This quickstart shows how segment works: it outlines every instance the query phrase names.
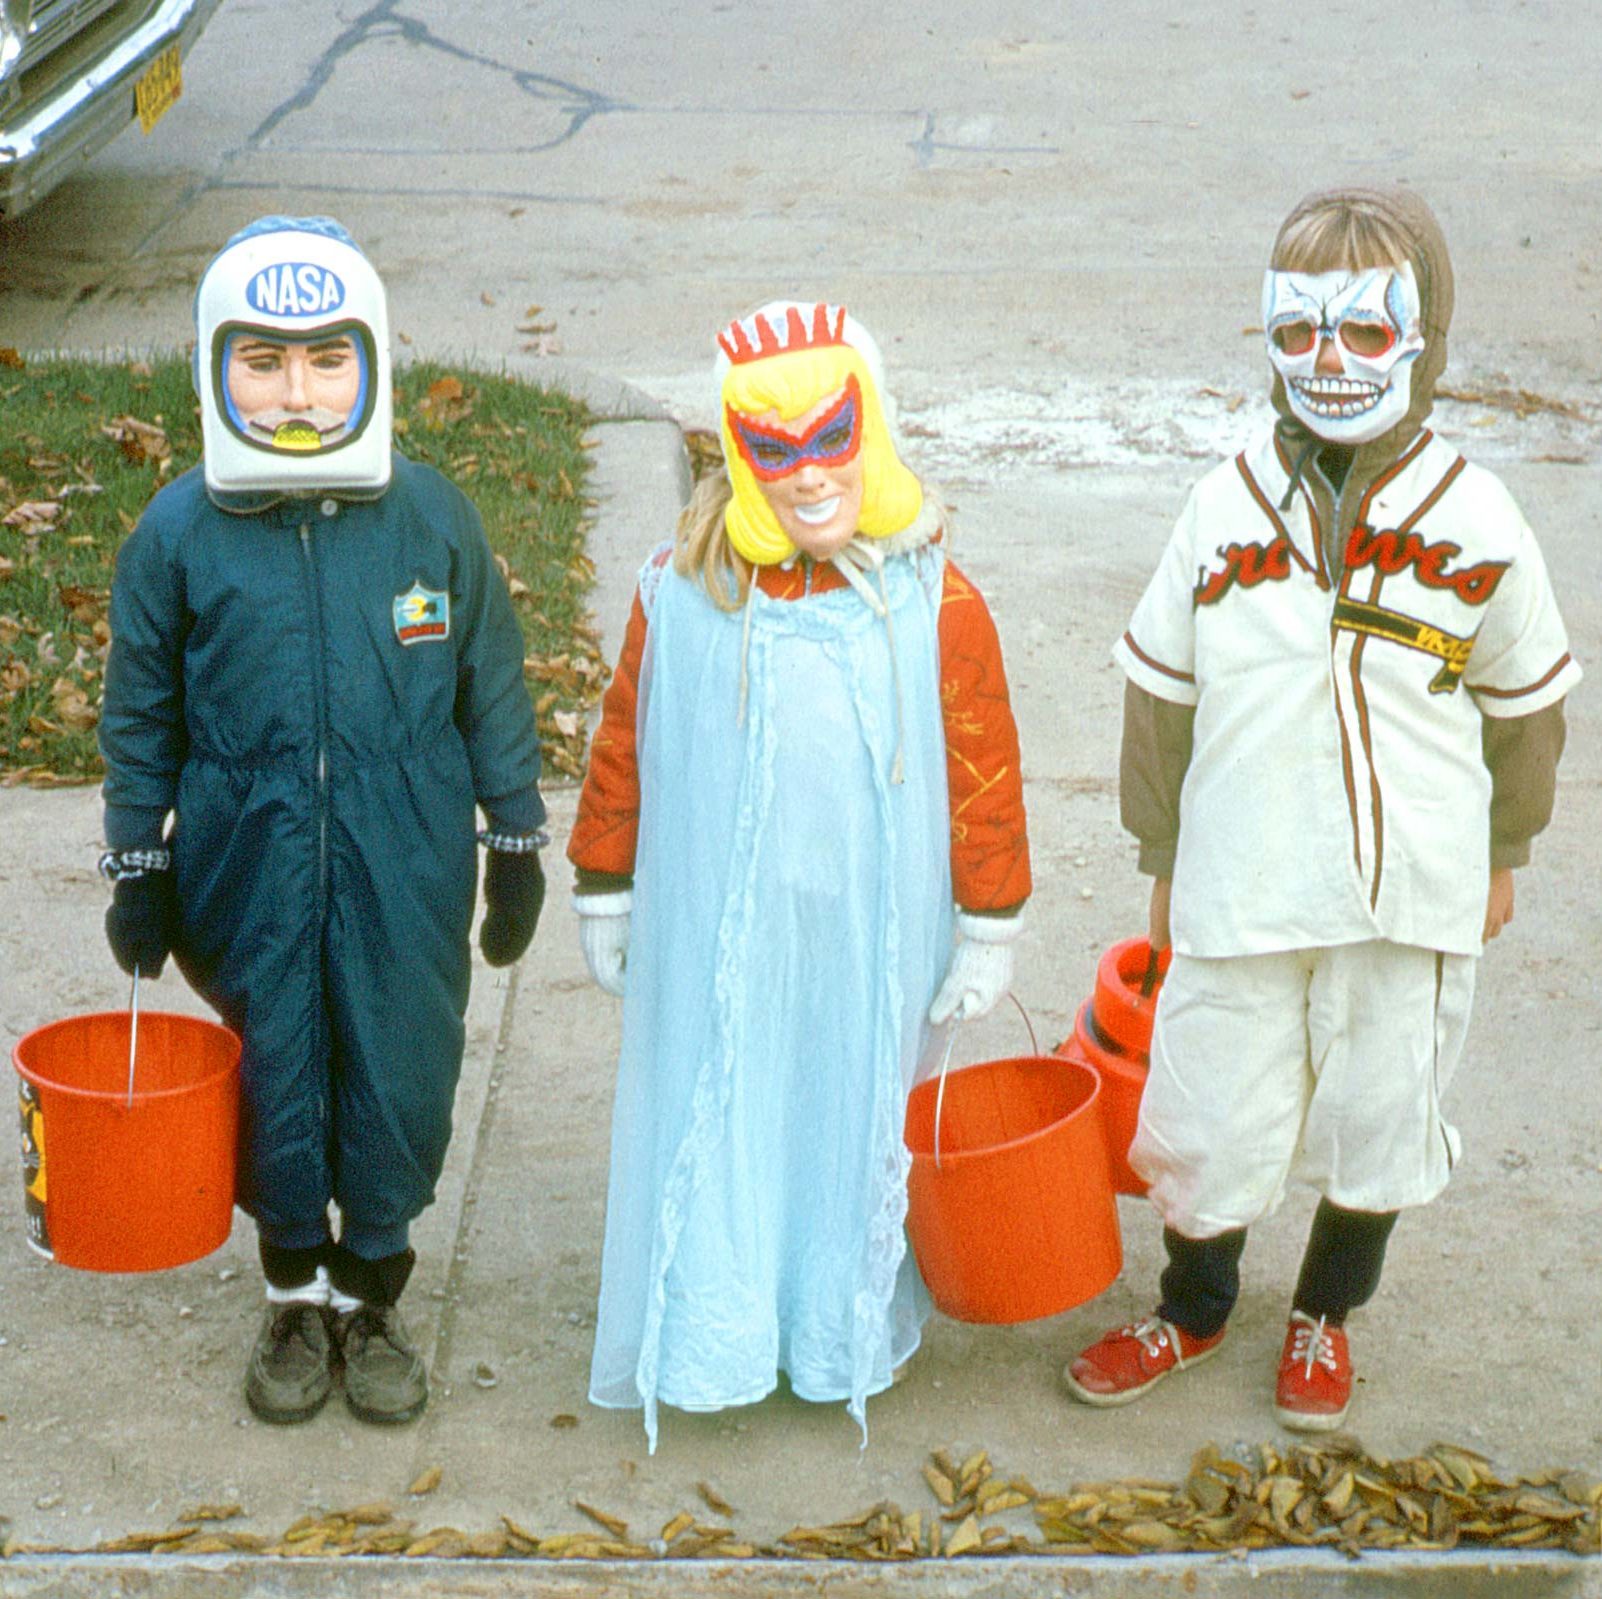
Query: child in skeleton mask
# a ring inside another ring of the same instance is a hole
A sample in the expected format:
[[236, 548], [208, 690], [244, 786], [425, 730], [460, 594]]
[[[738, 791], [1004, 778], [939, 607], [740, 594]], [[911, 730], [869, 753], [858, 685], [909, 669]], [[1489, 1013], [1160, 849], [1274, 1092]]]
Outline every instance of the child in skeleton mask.
[[538, 750], [517, 623], [472, 505], [437, 472], [392, 453], [387, 326], [382, 282], [343, 229], [329, 219], [267, 217], [232, 238], [204, 273], [196, 297], [195, 385], [201, 403], [204, 463], [160, 492], [118, 555], [102, 728], [108, 873], [117, 883], [106, 926], [114, 955], [127, 972], [157, 977], [168, 954], [243, 1040], [240, 1204], [256, 1220], [269, 1303], [246, 1370], [245, 1397], [263, 1420], [297, 1423], [317, 1413], [342, 1375], [347, 1405], [366, 1421], [405, 1422], [426, 1403], [426, 1373], [394, 1307], [414, 1264], [408, 1225], [431, 1201], [446, 1149], [463, 1044], [476, 878], [475, 801], [488, 816], [483, 953], [493, 965], [517, 960], [533, 934], [543, 892]]
[[1550, 815], [1566, 693], [1578, 678], [1536, 541], [1504, 488], [1424, 426], [1444, 361], [1453, 285], [1444, 241], [1429, 208], [1406, 191], [1339, 190], [1307, 197], [1280, 228], [1262, 304], [1278, 421], [1272, 431], [1199, 483], [1115, 654], [1127, 675], [1121, 805], [1152, 886], [1151, 942], [1176, 951], [1156, 1012], [1149, 1078], [1130, 1159], [1163, 1219], [1168, 1261], [1155, 1314], [1088, 1347], [1063, 1373], [1070, 1392], [1090, 1405], [1120, 1405], [1218, 1348], [1235, 1297], [1247, 1226], [1276, 1208], [1288, 1180], [1304, 1180], [1321, 1194], [1294, 1296], [1276, 1384], [1276, 1414], [1287, 1427], [1318, 1431], [1342, 1422], [1353, 1381], [1344, 1320], [1374, 1293], [1396, 1213], [1442, 1191], [1460, 1147], [1439, 1103], [1463, 1045], [1478, 953], [1513, 914], [1512, 875]]
[[917, 1346], [929, 1301], [905, 1242], [904, 1097], [932, 1046], [931, 1030], [994, 1006], [1009, 983], [1012, 941], [1031, 885], [1016, 738], [996, 634], [983, 598], [945, 555], [945, 516], [896, 455], [882, 408], [878, 349], [840, 307], [773, 302], [720, 334], [719, 398], [726, 471], [700, 484], [671, 545], [644, 565], [570, 842], [584, 955], [597, 983], [623, 998], [623, 1033], [591, 1400], [606, 1407], [641, 1407], [654, 1448], [658, 1402], [701, 1411], [761, 1400], [784, 1372], [802, 1398], [847, 1401], [856, 1419]]

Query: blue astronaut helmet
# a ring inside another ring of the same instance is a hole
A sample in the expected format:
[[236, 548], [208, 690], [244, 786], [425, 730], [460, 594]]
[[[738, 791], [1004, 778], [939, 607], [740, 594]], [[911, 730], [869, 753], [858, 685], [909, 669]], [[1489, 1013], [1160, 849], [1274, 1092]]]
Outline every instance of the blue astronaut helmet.
[[330, 218], [263, 217], [231, 238], [206, 269], [196, 293], [194, 379], [201, 410], [205, 481], [213, 491], [345, 492], [364, 497], [382, 493], [389, 483], [392, 418], [390, 359], [385, 293], [375, 270], [342, 226]]

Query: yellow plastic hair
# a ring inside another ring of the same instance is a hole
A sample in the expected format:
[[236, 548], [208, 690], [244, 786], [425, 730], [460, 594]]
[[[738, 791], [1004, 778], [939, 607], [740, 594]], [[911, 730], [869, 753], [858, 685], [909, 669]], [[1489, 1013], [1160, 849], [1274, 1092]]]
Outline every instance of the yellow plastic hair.
[[[922, 508], [922, 489], [915, 475], [901, 462], [894, 449], [874, 381], [860, 353], [849, 345], [832, 345], [781, 352], [755, 361], [732, 364], [723, 378], [722, 397], [725, 405], [754, 418], [772, 409], [787, 423], [843, 388], [849, 375], [856, 375], [862, 396], [863, 501], [857, 532], [871, 538], [885, 538], [908, 527]], [[725, 515], [726, 532], [736, 552], [756, 565], [775, 565], [797, 553], [742, 456], [724, 413], [719, 419], [726, 465], [733, 493]]]

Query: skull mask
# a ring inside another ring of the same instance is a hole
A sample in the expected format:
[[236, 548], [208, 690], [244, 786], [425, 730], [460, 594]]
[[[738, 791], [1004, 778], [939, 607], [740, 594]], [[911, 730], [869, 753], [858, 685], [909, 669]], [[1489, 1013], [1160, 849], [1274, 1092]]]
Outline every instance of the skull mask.
[[[1354, 445], [1380, 437], [1409, 413], [1412, 364], [1424, 348], [1420, 299], [1411, 264], [1399, 266], [1309, 274], [1271, 270], [1265, 274], [1261, 312], [1269, 358], [1282, 377], [1291, 411], [1312, 433], [1332, 443]], [[1320, 364], [1326, 340], [1339, 362], [1339, 374]]]

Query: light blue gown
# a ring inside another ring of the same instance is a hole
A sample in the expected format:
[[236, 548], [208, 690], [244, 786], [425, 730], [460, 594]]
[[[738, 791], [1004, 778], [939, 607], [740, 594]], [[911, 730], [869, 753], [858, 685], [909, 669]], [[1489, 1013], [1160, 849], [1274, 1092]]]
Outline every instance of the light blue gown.
[[[927, 547], [884, 564], [892, 630], [852, 587], [788, 602], [756, 593], [748, 617], [718, 611], [698, 585], [659, 565], [641, 574], [649, 624], [640, 683], [637, 736], [642, 800], [591, 1399], [604, 1407], [641, 1407], [653, 1451], [659, 1401], [695, 1411], [751, 1403], [771, 1393], [781, 1370], [801, 1398], [845, 1402], [865, 1431], [865, 1405], [916, 1347], [931, 1304], [906, 1243], [905, 1097], [932, 1047], [925, 1013], [951, 954], [950, 831], [936, 636], [944, 557]], [[905, 781], [891, 782], [899, 743]]]

